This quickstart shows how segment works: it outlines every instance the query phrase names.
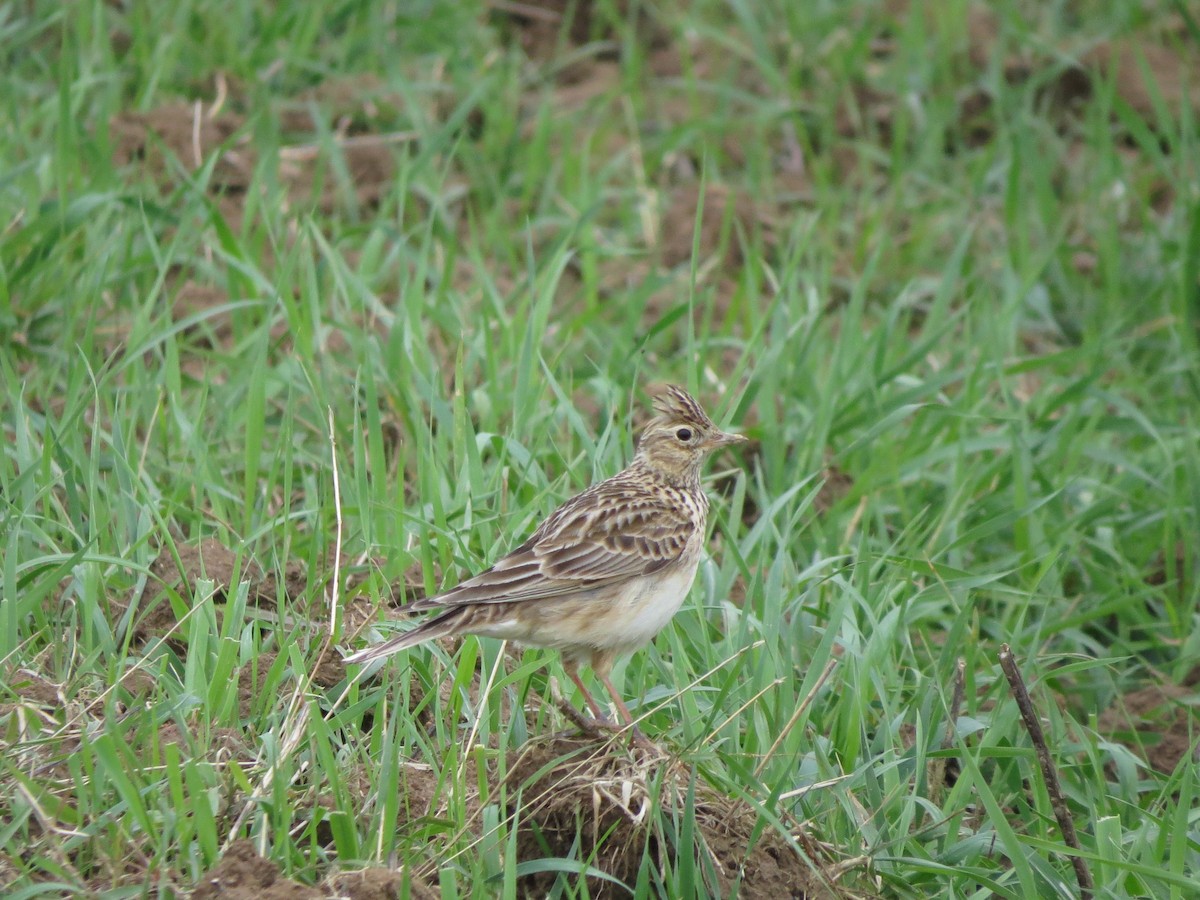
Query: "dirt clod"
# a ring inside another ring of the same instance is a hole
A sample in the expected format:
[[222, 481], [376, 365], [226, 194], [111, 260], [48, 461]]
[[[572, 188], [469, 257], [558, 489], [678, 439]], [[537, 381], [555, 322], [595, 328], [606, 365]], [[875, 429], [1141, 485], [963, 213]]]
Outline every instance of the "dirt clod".
[[180, 285], [172, 306], [172, 320], [177, 323], [192, 320], [184, 332], [196, 338], [198, 344], [211, 347], [225, 344], [232, 335], [232, 329], [228, 314], [221, 312], [221, 308], [229, 303], [228, 293], [221, 288], [189, 279]]
[[1189, 97], [1193, 115], [1200, 114], [1200, 98], [1194, 90], [1185, 94], [1186, 73], [1189, 68], [1195, 73], [1196, 59], [1189, 60], [1169, 48], [1148, 40], [1127, 39], [1115, 42], [1099, 44], [1083, 58], [1083, 65], [1102, 79], [1111, 71], [1117, 92], [1122, 99], [1149, 123], [1153, 124], [1157, 119], [1155, 101], [1156, 95], [1170, 113], [1176, 114], [1185, 97]]
[[[718, 185], [709, 185], [702, 193], [698, 185], [690, 185], [674, 191], [663, 218], [659, 248], [663, 265], [670, 268], [692, 259], [697, 212], [703, 201], [702, 220], [699, 225], [698, 249], [701, 262], [722, 249], [721, 264], [727, 267], [738, 267], [744, 263], [744, 253], [737, 230], [739, 225], [749, 236], [761, 218], [761, 212], [749, 197]], [[727, 230], [726, 219], [727, 211], [732, 214], [734, 227], [728, 230], [727, 239], [722, 243], [723, 233]]]
[[321, 891], [283, 877], [277, 864], [258, 855], [250, 840], [239, 840], [232, 844], [215, 867], [201, 877], [192, 896], [194, 900], [284, 900], [319, 900], [324, 896]]
[[192, 895], [193, 900], [319, 900], [327, 898], [342, 900], [394, 900], [403, 895], [405, 885], [412, 900], [433, 900], [441, 895], [417, 876], [404, 869], [397, 870], [375, 867], [357, 871], [338, 872], [330, 875], [320, 887], [308, 886], [282, 876], [277, 864], [258, 855], [251, 840], [242, 839], [232, 844], [215, 867], [200, 878]]
[[[613, 3], [599, 3], [592, 0], [540, 0], [533, 2], [496, 5], [497, 14], [512, 24], [516, 38], [527, 55], [532, 59], [544, 61], [553, 60], [561, 49], [579, 47], [592, 42], [599, 42], [603, 45], [617, 45], [622, 36], [616, 27], [618, 21], [629, 22], [632, 30], [649, 48], [661, 46], [668, 38], [666, 30], [649, 16], [645, 6], [624, 0], [617, 0]], [[570, 72], [560, 72], [560, 78], [571, 77]], [[615, 50], [605, 49], [604, 53], [611, 56]]]
[[[230, 113], [207, 114], [200, 105], [178, 102], [165, 105], [148, 112], [126, 112], [114, 117], [109, 125], [114, 161], [118, 166], [137, 165], [159, 179], [171, 178], [172, 157], [190, 169], [199, 168], [210, 153], [233, 138], [244, 124], [240, 116]], [[224, 154], [213, 171], [213, 185], [244, 190], [249, 182], [252, 170], [235, 154]]]
[[141, 596], [137, 620], [134, 625], [135, 639], [143, 641], [167, 634], [177, 623], [177, 618], [166, 592], [168, 588], [185, 598], [191, 598], [201, 580], [213, 582], [215, 602], [226, 602], [232, 587], [241, 582], [248, 582], [248, 601], [259, 608], [275, 608], [281, 596], [294, 600], [304, 592], [307, 586], [307, 578], [302, 565], [289, 562], [281, 578], [274, 573], [264, 573], [260, 566], [247, 556], [243, 557], [239, 568], [236, 553], [212, 537], [196, 544], [178, 542], [173, 553], [170, 547], [164, 547], [150, 568], [153, 577], [147, 581]]
[[822, 471], [821, 476], [823, 480], [817, 495], [814, 499], [814, 506], [818, 513], [827, 513], [837, 503], [851, 491], [855, 482], [853, 476], [849, 474], [833, 463], [828, 463]]
[[[165, 547], [151, 566], [151, 571], [168, 584], [192, 583], [205, 577], [218, 585], [228, 586], [233, 579], [237, 561], [236, 553], [215, 539], [206, 539], [197, 544], [180, 543], [176, 545], [178, 559]], [[242, 570], [245, 577], [254, 580], [262, 580], [262, 571], [256, 564], [248, 563]]]
[[336, 896], [356, 900], [395, 900], [400, 897], [407, 880], [409, 896], [415, 900], [435, 900], [442, 895], [425, 882], [405, 871], [382, 868], [370, 868], [359, 871], [338, 873], [328, 881]]
[[[518, 816], [518, 857], [522, 862], [550, 858], [585, 858], [596, 868], [631, 886], [636, 883], [644, 854], [658, 867], [663, 854], [672, 854], [669, 823], [673, 815], [682, 812], [691, 792], [697, 826], [698, 868], [718, 883], [708, 885], [711, 893], [728, 896], [737, 885], [741, 896], [795, 898], [839, 896], [830, 878], [820, 871], [819, 862], [806, 862], [785, 837], [769, 827], [750, 845], [758, 815], [748, 805], [734, 800], [703, 783], [691, 784], [690, 770], [660, 755], [579, 738], [556, 738], [530, 743], [510, 766], [507, 782], [510, 811]], [[522, 878], [522, 889], [530, 896], [547, 894], [559, 876], [557, 872], [540, 872]], [[592, 897], [624, 896], [624, 891], [611, 882], [590, 877], [587, 888]], [[795, 835], [811, 861], [818, 859], [817, 847], [801, 831]]]
[[1200, 678], [1200, 667], [1196, 667], [1180, 684], [1166, 683], [1153, 683], [1124, 694], [1098, 718], [1097, 728], [1100, 733], [1110, 735], [1136, 752], [1145, 752], [1146, 762], [1158, 772], [1173, 773], [1184, 758], [1200, 750], [1195, 737], [1196, 726], [1194, 700]]
[[3, 680], [7, 687], [25, 704], [56, 708], [62, 705], [61, 689], [46, 679], [29, 670], [19, 669], [9, 677]]
[[[197, 544], [177, 543], [173, 554], [170, 547], [164, 547], [150, 567], [152, 577], [148, 579], [142, 592], [133, 629], [135, 640], [143, 642], [168, 635], [177, 623], [177, 618], [167, 593], [168, 588], [186, 598], [192, 596], [198, 582], [203, 579], [212, 580], [218, 599], [223, 599], [233, 582], [237, 562], [235, 553], [215, 539], [206, 539]], [[252, 581], [263, 579], [261, 570], [252, 562], [244, 562], [239, 576]], [[124, 614], [125, 608], [119, 602], [115, 611], [118, 616]]]

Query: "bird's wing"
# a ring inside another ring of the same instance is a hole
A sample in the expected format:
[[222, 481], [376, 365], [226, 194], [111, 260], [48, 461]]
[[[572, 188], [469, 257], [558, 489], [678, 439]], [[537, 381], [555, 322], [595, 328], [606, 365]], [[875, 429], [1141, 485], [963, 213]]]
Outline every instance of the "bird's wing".
[[592, 487], [560, 507], [540, 525], [532, 537], [489, 569], [445, 593], [412, 604], [413, 611], [476, 603], [508, 603], [551, 598], [612, 584], [653, 573], [681, 558], [698, 525], [691, 510], [643, 485], [616, 477]]

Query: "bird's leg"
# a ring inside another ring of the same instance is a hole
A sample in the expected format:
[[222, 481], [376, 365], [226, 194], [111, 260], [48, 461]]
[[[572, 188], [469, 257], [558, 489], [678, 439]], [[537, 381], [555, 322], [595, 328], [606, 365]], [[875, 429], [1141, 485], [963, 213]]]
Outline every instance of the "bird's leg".
[[613, 659], [609, 654], [596, 652], [591, 660], [592, 668], [614, 702], [620, 719], [620, 724], [613, 721], [605, 712], [579, 676], [579, 660], [563, 656], [564, 671], [582, 693], [595, 718], [589, 720], [568, 703], [564, 702], [564, 710], [582, 731], [593, 737], [600, 729], [619, 732], [629, 730], [633, 743], [642, 748], [662, 754], [662, 750], [645, 736], [637, 726], [631, 713], [612, 683], [609, 675]]
[[564, 656], [563, 661], [563, 668], [567, 675], [580, 690], [594, 718], [592, 723], [602, 727], [611, 728], [613, 724], [611, 719], [597, 702], [580, 677], [578, 663]]
[[624, 725], [633, 727], [636, 733], [637, 729], [632, 715], [619, 693], [611, 682], [610, 677], [607, 671], [596, 671], [597, 677], [604, 686], [615, 705], [617, 709], [619, 718]]
[[610, 657], [601, 657], [597, 654], [593, 661], [593, 671], [604, 686], [615, 705], [623, 725], [630, 730], [633, 743], [645, 749], [662, 752], [653, 741], [649, 740], [636, 724], [634, 718], [619, 693], [611, 682], [610, 675], [612, 661]]

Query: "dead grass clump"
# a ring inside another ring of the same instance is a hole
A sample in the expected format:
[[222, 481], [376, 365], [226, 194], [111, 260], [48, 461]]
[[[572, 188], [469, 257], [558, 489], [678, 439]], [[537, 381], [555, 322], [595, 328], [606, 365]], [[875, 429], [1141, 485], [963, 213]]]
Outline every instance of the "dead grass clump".
[[[695, 810], [695, 865], [711, 894], [728, 896], [736, 889], [742, 896], [800, 898], [839, 896], [833, 877], [822, 867], [820, 848], [799, 829], [792, 836], [795, 843], [768, 825], [752, 842], [759, 815], [752, 807], [694, 779], [688, 768], [657, 753], [584, 738], [556, 737], [528, 744], [511, 765], [506, 779], [509, 813], [516, 816], [518, 859], [523, 862], [542, 859], [578, 859], [631, 887], [636, 883], [643, 858], [661, 872], [679, 869], [678, 833], [673, 823]], [[548, 870], [523, 877], [521, 889], [529, 895], [544, 895], [552, 889], [559, 873]], [[590, 876], [587, 889], [592, 897], [626, 896], [617, 883]]]

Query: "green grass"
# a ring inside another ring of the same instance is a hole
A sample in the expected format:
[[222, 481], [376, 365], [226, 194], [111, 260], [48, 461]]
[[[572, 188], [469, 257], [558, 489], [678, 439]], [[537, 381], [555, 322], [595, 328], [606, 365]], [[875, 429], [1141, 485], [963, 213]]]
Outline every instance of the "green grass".
[[[558, 64], [530, 63], [511, 23], [475, 4], [94, 3], [9, 5], [0, 11], [0, 499], [0, 881], [10, 896], [172, 896], [212, 868], [233, 838], [249, 837], [291, 877], [310, 884], [359, 865], [408, 865], [444, 896], [517, 896], [518, 828], [506, 813], [523, 786], [499, 780], [529, 739], [569, 726], [551, 698], [562, 672], [549, 654], [504, 655], [492, 640], [412, 651], [368, 682], [314, 677], [363, 612], [480, 569], [522, 539], [555, 504], [629, 459], [646, 382], [676, 380], [759, 443], [758, 452], [714, 461], [714, 539], [688, 603], [651, 647], [617, 666], [614, 679], [694, 779], [649, 814], [670, 861], [637, 868], [636, 894], [688, 896], [704, 890], [702, 791], [746, 799], [763, 833], [803, 832], [848, 865], [846, 888], [893, 897], [1073, 896], [1078, 887], [997, 653], [1011, 644], [1037, 704], [1099, 896], [1189, 897], [1200, 890], [1196, 776], [1189, 752], [1168, 772], [1148, 765], [1156, 735], [1114, 728], [1101, 714], [1147, 683], [1181, 684], [1198, 663], [1200, 215], [1196, 101], [1152, 84], [1153, 110], [1135, 109], [1110, 71], [1070, 103], [1055, 95], [1069, 61], [1114, 37], [1165, 44], [1195, 65], [1199, 36], [1183, 5], [993, 3], [1001, 27], [989, 60], [971, 61], [965, 1], [891, 17], [876, 4], [714, 3], [650, 10], [664, 43], [683, 48], [675, 72], [657, 70], [647, 26], [597, 3], [591, 45], [561, 40]], [[197, 159], [151, 140], [124, 166], [118, 117], [197, 100], [206, 112], [223, 90], [238, 130]], [[155, 558], [210, 538], [234, 551], [234, 583], [165, 581]], [[694, 220], [721, 225], [676, 267], [658, 265], [648, 241], [693, 224], [672, 199], [703, 186]], [[522, 872], [559, 872], [557, 896], [589, 896], [581, 867], [604, 868], [585, 848], [521, 859]], [[395, 169], [367, 196], [342, 124], [353, 134], [401, 134], [382, 151]], [[556, 94], [556, 72], [600, 54], [607, 69], [593, 97]], [[155, 595], [180, 623], [167, 639], [138, 631]], [[264, 605], [254, 587], [294, 569], [302, 587]], [[948, 721], [960, 658], [966, 695], [957, 723]], [[1172, 700], [1194, 742], [1193, 692]], [[187, 300], [186, 283], [216, 290], [208, 305]], [[987, 97], [975, 134], [963, 102]], [[650, 772], [651, 798], [675, 789]]]

